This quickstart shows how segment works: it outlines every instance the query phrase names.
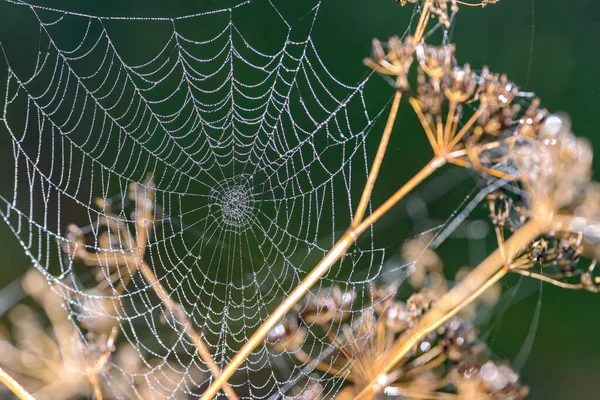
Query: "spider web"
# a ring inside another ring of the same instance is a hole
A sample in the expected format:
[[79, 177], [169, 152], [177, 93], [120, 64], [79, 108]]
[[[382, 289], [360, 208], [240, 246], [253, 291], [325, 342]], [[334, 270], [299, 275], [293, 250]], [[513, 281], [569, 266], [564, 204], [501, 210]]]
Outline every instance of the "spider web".
[[[176, 17], [105, 17], [54, 9], [21, 1], [4, 0], [0, 7], [23, 19], [25, 45], [35, 43], [35, 57], [28, 60], [6, 53], [6, 82], [1, 119], [12, 156], [11, 193], [1, 193], [1, 214], [38, 270], [67, 302], [76, 325], [102, 317], [115, 320], [121, 330], [120, 340], [129, 343], [148, 372], [131, 372], [116, 364], [103, 375], [117, 397], [140, 397], [135, 384], [142, 378], [158, 397], [199, 396], [213, 379], [181, 320], [172, 317], [150, 283], [135, 274], [131, 282], [105, 268], [108, 258], [134, 250], [131, 243], [108, 229], [110, 247], [103, 245], [106, 225], [123, 223], [139, 238], [135, 217], [140, 205], [130, 197], [132, 182], [142, 194], [152, 193], [154, 206], [145, 259], [170, 297], [180, 305], [221, 369], [285, 296], [324, 255], [349, 224], [369, 169], [368, 143], [377, 144], [379, 117], [385, 113], [389, 97], [383, 99], [376, 89], [382, 80], [358, 67], [342, 73], [320, 53], [314, 30], [320, 16], [321, 0], [303, 8], [278, 5], [269, 0], [250, 0], [224, 8]], [[238, 394], [250, 398], [284, 395], [295, 382], [314, 379], [312, 365], [299, 363], [286, 351], [279, 355], [264, 347], [257, 349], [230, 382]], [[338, 284], [345, 293], [365, 294], [367, 284], [383, 274], [386, 255], [371, 229], [323, 279], [314, 292]], [[304, 348], [316, 360], [332, 351], [325, 335], [309, 329]], [[111, 294], [97, 292], [93, 268], [78, 261], [71, 243], [96, 256], [101, 278]], [[318, 377], [326, 398], [338, 391], [344, 379], [327, 375]], [[77, 242], [66, 226], [76, 223], [86, 241]], [[105, 301], [117, 310], [110, 313], [97, 305]], [[249, 24], [248, 15], [260, 16]], [[130, 272], [140, 265], [127, 265]]]

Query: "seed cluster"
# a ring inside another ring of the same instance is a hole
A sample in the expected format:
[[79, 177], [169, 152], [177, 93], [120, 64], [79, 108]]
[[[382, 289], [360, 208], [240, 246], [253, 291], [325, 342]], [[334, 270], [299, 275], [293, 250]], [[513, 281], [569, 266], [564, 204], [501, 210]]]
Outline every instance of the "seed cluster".
[[[339, 399], [353, 398], [374, 379], [393, 353], [394, 345], [400, 337], [411, 329], [448, 289], [448, 285], [442, 274], [443, 284], [434, 286], [413, 287], [414, 292], [405, 302], [397, 299], [398, 286], [394, 284], [370, 284], [368, 293], [361, 298], [352, 290], [344, 290], [336, 285], [306, 296], [297, 306], [294, 312], [281, 321], [267, 336], [266, 346], [273, 351], [290, 353], [302, 363], [313, 363], [316, 369], [326, 374], [344, 376], [348, 383], [335, 397]], [[460, 399], [482, 398], [516, 400], [524, 398], [529, 390], [520, 384], [518, 374], [508, 367], [506, 363], [491, 360], [489, 349], [478, 339], [477, 331], [472, 321], [474, 314], [461, 314], [450, 319], [418, 343], [404, 360], [381, 379], [369, 399], [382, 392], [391, 396], [402, 396], [406, 398], [432, 398], [443, 393], [454, 393]], [[314, 347], [309, 332], [341, 332], [340, 336], [331, 338], [331, 344], [337, 349], [327, 358], [316, 361], [309, 353]], [[307, 399], [320, 399], [327, 392], [326, 381], [316, 376], [301, 382], [290, 391]], [[409, 257], [422, 243], [414, 243], [407, 247], [405, 255]], [[432, 273], [439, 274], [443, 270], [437, 269]], [[319, 391], [313, 391], [318, 381]], [[433, 254], [426, 258], [434, 261]]]

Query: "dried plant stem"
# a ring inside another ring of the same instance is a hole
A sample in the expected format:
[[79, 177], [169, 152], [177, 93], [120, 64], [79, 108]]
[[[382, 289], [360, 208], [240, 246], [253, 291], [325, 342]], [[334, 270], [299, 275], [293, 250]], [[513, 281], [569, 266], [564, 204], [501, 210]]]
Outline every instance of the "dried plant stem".
[[426, 27], [429, 21], [430, 15], [430, 8], [433, 3], [433, 0], [426, 0], [423, 6], [423, 10], [417, 25], [413, 39], [413, 43], [414, 45], [418, 44], [421, 40], [425, 32]]
[[[168, 310], [177, 318], [179, 322], [185, 325], [185, 331], [191, 338], [193, 343], [196, 348], [198, 353], [211, 372], [217, 381], [222, 373], [212, 357], [208, 348], [200, 336], [191, 324], [184, 312], [181, 312], [181, 306], [172, 299], [162, 284], [158, 280], [149, 265], [144, 261], [138, 260], [138, 270], [143, 277], [153, 289]], [[233, 389], [227, 383], [223, 383], [222, 389], [229, 398], [237, 400], [238, 398]]]
[[[423, 338], [465, 307], [510, 271], [508, 266], [513, 258], [531, 241], [547, 230], [549, 221], [542, 221], [534, 219], [528, 222], [503, 243], [504, 251], [497, 249], [467, 275], [464, 279], [445, 294], [440, 299], [413, 327], [399, 338], [395, 346], [396, 348], [388, 364], [355, 399], [368, 398], [379, 379], [405, 357]], [[509, 259], [502, 257], [503, 252]]]
[[11, 392], [21, 400], [35, 400], [35, 398], [15, 380], [7, 373], [0, 367], [0, 382], [4, 383]]
[[88, 379], [92, 385], [93, 386], [94, 396], [95, 400], [103, 400], [103, 397], [101, 389], [97, 379], [95, 375], [91, 376], [89, 376]]
[[562, 282], [560, 281], [541, 274], [519, 269], [513, 269], [510, 271], [520, 275], [537, 279], [551, 284], [565, 289], [575, 290], [579, 290], [583, 289], [583, 285], [581, 283], [577, 284], [573, 284]]
[[499, 179], [512, 180], [517, 180], [517, 177], [500, 171], [485, 167], [480, 166], [476, 168], [466, 161], [460, 159], [454, 158], [449, 160], [449, 162], [460, 167], [469, 168], [473, 167], [473, 169], [489, 174], [489, 175]]
[[353, 229], [351, 228], [342, 236], [325, 256], [304, 279], [292, 291], [276, 309], [269, 316], [246, 342], [222, 372], [221, 376], [215, 380], [203, 395], [200, 400], [210, 400], [253, 351], [296, 303], [300, 301], [315, 283], [330, 270], [333, 265], [343, 256], [359, 235], [365, 231], [408, 193], [436, 170], [444, 164], [446, 160], [439, 158], [434, 158], [383, 204]]
[[362, 193], [360, 201], [355, 213], [351, 228], [352, 229], [356, 228], [361, 221], [364, 215], [371, 197], [372, 191], [380, 169], [385, 153], [401, 100], [402, 96], [402, 92], [397, 90], [393, 100], [388, 119], [382, 135], [378, 149], [366, 183]]
[[440, 152], [440, 150], [437, 141], [433, 132], [430, 126], [425, 117], [417, 99], [413, 97], [408, 99], [419, 120], [427, 137], [431, 147], [436, 155]]

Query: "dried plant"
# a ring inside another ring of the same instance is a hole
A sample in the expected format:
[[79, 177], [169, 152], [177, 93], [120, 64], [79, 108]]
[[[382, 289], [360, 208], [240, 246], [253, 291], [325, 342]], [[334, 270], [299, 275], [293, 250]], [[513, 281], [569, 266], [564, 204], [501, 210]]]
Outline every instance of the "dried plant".
[[[151, 368], [143, 363], [137, 350], [128, 345], [116, 345], [118, 330], [115, 325], [106, 331], [107, 324], [96, 325], [100, 330], [86, 329], [84, 333], [76, 328], [70, 318], [64, 300], [48, 286], [45, 278], [37, 270], [31, 269], [22, 281], [25, 291], [41, 306], [44, 316], [51, 320], [48, 330], [39, 314], [33, 308], [19, 304], [9, 312], [9, 327], [0, 326], [0, 364], [15, 377], [23, 387], [24, 399], [67, 399], [92, 396], [96, 399], [130, 397], [135, 392], [138, 397], [146, 399], [164, 398], [165, 394], [157, 393], [157, 387], [175, 399], [186, 399], [187, 395], [179, 387], [181, 371], [175, 364], [161, 360], [149, 360], [148, 365], [162, 365], [158, 368]], [[132, 377], [133, 383], [123, 374], [115, 373], [108, 382], [100, 377], [115, 366]], [[202, 375], [198, 370], [186, 371], [186, 381], [193, 382], [201, 381]]]
[[[590, 180], [591, 152], [588, 143], [571, 134], [569, 122], [562, 116], [548, 113], [535, 98], [525, 111], [515, 101], [520, 89], [504, 75], [492, 73], [485, 67], [478, 75], [469, 65], [457, 66], [454, 57], [454, 45], [435, 46], [424, 42], [423, 37], [432, 15], [442, 24], [447, 26], [460, 5], [486, 6], [495, 0], [472, 4], [460, 1], [423, 0], [419, 22], [413, 35], [402, 40], [396, 37], [390, 39], [386, 51], [378, 40], [373, 41], [373, 56], [364, 63], [378, 72], [395, 78], [396, 92], [374, 161], [350, 227], [327, 254], [257, 330], [204, 395], [203, 400], [212, 397], [216, 391], [319, 279], [342, 257], [357, 238], [409, 192], [445, 163], [454, 164], [480, 173], [489, 181], [496, 179], [514, 183], [525, 195], [520, 205], [508, 200], [490, 207], [499, 247], [438, 300], [411, 326], [394, 339], [366, 339], [376, 341], [377, 361], [377, 372], [369, 376], [370, 381], [351, 395], [355, 398], [371, 398], [382, 389], [381, 380], [410, 359], [412, 351], [427, 337], [471, 305], [509, 272], [530, 276], [567, 288], [598, 292], [600, 278], [594, 275], [595, 260], [587, 267], [578, 267], [582, 253], [594, 260], [598, 254], [599, 230], [595, 224], [600, 216], [589, 197], [598, 198]], [[434, 154], [432, 160], [369, 215], [365, 216], [401, 102], [404, 95], [417, 116]], [[469, 375], [475, 364], [457, 370], [472, 377], [456, 383], [459, 392], [473, 394], [493, 390], [495, 383], [483, 383], [487, 374]], [[502, 367], [485, 363], [487, 373], [495, 367], [495, 376], [505, 376], [508, 383], [511, 375]], [[533, 266], [558, 270], [554, 277], [533, 272]], [[412, 89], [408, 76], [417, 59], [417, 85]], [[580, 276], [580, 283], [564, 283], [573, 276]], [[518, 398], [523, 394], [517, 391], [502, 398]], [[502, 200], [511, 193], [498, 193], [496, 199]], [[519, 215], [514, 219], [510, 216], [514, 211]]]
[[[417, 2], [421, 12], [418, 23], [411, 36], [390, 38], [386, 46], [374, 39], [372, 57], [365, 60], [367, 66], [393, 80], [394, 95], [388, 119], [356, 211], [348, 229], [319, 263], [256, 330], [222, 372], [182, 308], [170, 296], [145, 259], [149, 239], [160, 218], [151, 175], [142, 184], [132, 184], [128, 191], [136, 211], [130, 222], [114, 213], [107, 199], [98, 199], [100, 233], [97, 246], [86, 246], [85, 230], [71, 224], [64, 252], [94, 271], [100, 283], [92, 290], [104, 301], [83, 307], [97, 312], [87, 318], [85, 336], [76, 329], [50, 290], [28, 289], [48, 314], [54, 334], [48, 335], [31, 310], [22, 305], [11, 311], [11, 326], [18, 333], [15, 346], [5, 332], [3, 364], [23, 378], [23, 387], [32, 387], [37, 397], [68, 397], [93, 393], [99, 399], [104, 393], [98, 378], [113, 360], [131, 375], [148, 374], [155, 370], [131, 361], [131, 348], [119, 346], [114, 354], [119, 307], [111, 302], [124, 293], [135, 274], [139, 274], [159, 297], [167, 313], [183, 327], [215, 379], [201, 397], [209, 400], [221, 389], [231, 398], [238, 398], [227, 381], [258, 345], [265, 344], [276, 352], [288, 352], [302, 363], [312, 363], [319, 372], [343, 378], [345, 385], [337, 394], [338, 399], [374, 399], [382, 393], [410, 399], [523, 399], [528, 389], [520, 385], [518, 374], [505, 363], [494, 361], [485, 345], [478, 340], [473, 320], [477, 304], [493, 303], [499, 298], [498, 280], [512, 272], [568, 289], [600, 292], [600, 277], [595, 274], [596, 259], [600, 256], [600, 188], [591, 181], [592, 152], [588, 142], [572, 134], [570, 121], [564, 115], [548, 113], [535, 98], [525, 110], [517, 100], [521, 91], [506, 75], [457, 65], [454, 45], [432, 45], [423, 39], [430, 23], [450, 26], [453, 14], [463, 6], [484, 7], [498, 0], [484, 0], [478, 3], [455, 0], [399, 0], [400, 5]], [[473, 269], [463, 270], [452, 286], [447, 282], [441, 260], [424, 242], [413, 241], [403, 247], [407, 259], [418, 259], [409, 281], [416, 291], [403, 302], [398, 299], [396, 285], [371, 285], [366, 297], [336, 285], [312, 294], [310, 290], [354, 244], [355, 240], [431, 174], [446, 164], [467, 168], [501, 188], [486, 197], [498, 247]], [[414, 112], [433, 152], [432, 159], [382, 204], [367, 215], [372, 194], [403, 97]], [[334, 325], [341, 336], [329, 335], [336, 352], [326, 360], [316, 360], [304, 349], [309, 332], [316, 328], [329, 333]], [[323, 398], [324, 387], [311, 378], [291, 391], [302, 398]], [[133, 385], [142, 397], [153, 397], [152, 389], [137, 380]], [[71, 370], [79, 372], [77, 378], [64, 382]], [[359, 299], [361, 312], [354, 311]], [[408, 78], [416, 72], [416, 83]]]
[[24, 305], [18, 305], [8, 314], [12, 329], [3, 327], [1, 341], [2, 347], [0, 363], [8, 370], [20, 377], [19, 382], [31, 392], [36, 399], [62, 399], [93, 395], [99, 400], [103, 398], [99, 377], [108, 367], [107, 362], [112, 353], [118, 330], [113, 327], [109, 332], [99, 333], [91, 331], [84, 335], [75, 329], [62, 298], [49, 288], [45, 278], [38, 271], [32, 270], [24, 277], [23, 286], [26, 293], [36, 300], [51, 323], [50, 331], [46, 330], [43, 323], [33, 309]]
[[[437, 274], [437, 279], [425, 279], [414, 282], [408, 282], [413, 292], [405, 302], [396, 299], [397, 285], [372, 285], [365, 303], [357, 304], [362, 313], [351, 312], [357, 305], [350, 295], [342, 308], [347, 311], [344, 318], [337, 318], [325, 309], [312, 307], [315, 301], [311, 293], [296, 308], [297, 314], [290, 314], [270, 332], [267, 338], [267, 346], [278, 352], [289, 352], [302, 363], [310, 363], [324, 374], [342, 377], [347, 384], [334, 397], [338, 400], [353, 399], [364, 390], [387, 364], [394, 351], [394, 345], [400, 336], [414, 327], [419, 321], [447, 291], [448, 284], [442, 270], [437, 268], [428, 274]], [[490, 360], [490, 352], [477, 337], [477, 332], [472, 321], [476, 314], [472, 313], [454, 317], [426, 336], [407, 353], [406, 357], [383, 377], [378, 379], [375, 390], [364, 398], [373, 399], [379, 392], [408, 399], [498, 399], [515, 400], [524, 398], [529, 390], [520, 384], [518, 375], [507, 364]], [[324, 332], [341, 331], [341, 335], [330, 335], [331, 344], [337, 349], [327, 360], [315, 360], [302, 349], [306, 346], [306, 332], [318, 328]], [[407, 243], [404, 247], [405, 256], [413, 257], [415, 251], [422, 251], [426, 237], [422, 236]], [[422, 255], [424, 271], [427, 265], [441, 266], [441, 261], [429, 247], [427, 253]], [[320, 291], [316, 296], [325, 305], [333, 299], [330, 293], [343, 293], [335, 284], [332, 288]], [[302, 397], [312, 399], [320, 397], [320, 392]], [[300, 392], [306, 384], [296, 385], [296, 392]], [[350, 315], [358, 315], [354, 320]]]

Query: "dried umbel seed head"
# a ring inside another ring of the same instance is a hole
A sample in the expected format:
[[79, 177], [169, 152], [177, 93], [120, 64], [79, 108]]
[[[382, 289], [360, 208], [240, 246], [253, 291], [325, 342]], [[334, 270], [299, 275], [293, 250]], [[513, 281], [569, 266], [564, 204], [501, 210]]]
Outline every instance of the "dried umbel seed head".
[[423, 112], [428, 119], [430, 119], [432, 115], [437, 115], [441, 114], [443, 106], [446, 100], [446, 98], [442, 91], [436, 89], [431, 81], [428, 81], [422, 71], [419, 71], [417, 93], [417, 99]]
[[457, 104], [467, 101], [473, 94], [476, 88], [477, 80], [475, 75], [471, 70], [470, 65], [466, 63], [464, 67], [455, 67], [443, 77], [443, 89], [444, 93], [450, 102], [453, 102]]
[[535, 97], [519, 121], [517, 128], [515, 130], [514, 134], [524, 137], [536, 137], [545, 120], [548, 115], [548, 111], [544, 108], [540, 108], [541, 101]]
[[471, 322], [458, 319], [459, 318], [453, 318], [437, 329], [438, 339], [439, 343], [449, 359], [458, 361], [462, 359], [465, 351], [471, 351], [471, 349], [477, 339], [477, 331]]
[[520, 400], [525, 398], [528, 393], [528, 388], [520, 385], [519, 379], [519, 375], [506, 365], [502, 364], [499, 365], [491, 361], [489, 361], [481, 365], [469, 363], [461, 363], [453, 367], [449, 375], [451, 383], [455, 386], [457, 392], [458, 398], [462, 400], [473, 399], [489, 399]]
[[480, 118], [478, 122], [480, 123], [479, 127], [484, 133], [495, 136], [499, 136], [509, 128], [513, 126], [521, 109], [521, 106], [517, 104], [512, 104], [501, 108], [493, 114], [487, 114], [487, 118]]
[[529, 245], [528, 250], [528, 255], [530, 260], [534, 263], [539, 263], [543, 262], [546, 258], [548, 254], [548, 244], [546, 240], [541, 239], [533, 242]]
[[566, 275], [570, 274], [575, 270], [577, 263], [578, 263], [583, 252], [583, 247], [582, 243], [583, 235], [579, 234], [567, 233], [555, 244], [554, 251], [554, 259], [551, 260], [552, 264], [559, 267], [561, 273]]
[[540, 139], [546, 141], [548, 145], [555, 145], [554, 141], [568, 142], [572, 142], [573, 138], [571, 128], [571, 123], [570, 119], [567, 115], [560, 113], [548, 115], [544, 120], [541, 126], [538, 134]]
[[507, 196], [501, 191], [497, 191], [487, 195], [487, 199], [490, 215], [491, 222], [496, 226], [500, 227], [504, 227], [509, 219], [510, 218], [510, 214], [513, 208], [513, 199]]
[[[482, 0], [477, 4], [473, 4], [457, 0], [428, 0], [422, 3], [427, 7], [429, 7], [429, 12], [437, 17], [440, 23], [446, 28], [450, 28], [451, 16], [449, 12], [456, 13], [459, 9], [459, 4], [475, 6], [476, 5], [481, 6], [482, 8], [488, 5], [497, 3], [500, 0]], [[417, 3], [419, 0], [395, 0], [402, 6], [409, 4]]]
[[478, 88], [476, 93], [476, 97], [480, 102], [481, 115], [478, 121], [479, 125], [485, 126], [496, 112], [502, 108], [510, 105], [513, 101], [518, 91], [517, 87], [514, 83], [510, 82], [506, 76], [490, 72], [485, 66], [481, 74]]
[[438, 17], [439, 22], [447, 28], [451, 27], [450, 26], [450, 16], [448, 12], [448, 3], [452, 4], [450, 8], [452, 12], [458, 12], [458, 6], [456, 0], [435, 0], [430, 3], [430, 12]]
[[432, 46], [424, 44], [419, 44], [416, 49], [416, 55], [422, 70], [429, 76], [436, 91], [440, 91], [440, 83], [444, 76], [449, 73], [454, 66], [455, 61], [454, 58], [455, 49], [454, 45], [438, 46]]
[[356, 293], [354, 289], [347, 291], [342, 291], [338, 285], [334, 285], [333, 287], [322, 290], [315, 295], [309, 294], [308, 299], [304, 305], [298, 304], [296, 308], [301, 318], [308, 324], [315, 323], [319, 325], [327, 325], [333, 321], [338, 322], [342, 321], [348, 317], [353, 304], [356, 297]]
[[557, 273], [565, 277], [572, 276], [576, 269], [578, 263], [583, 251], [583, 246], [582, 244], [583, 234], [565, 233], [560, 237], [554, 237], [533, 241], [528, 247], [528, 256], [531, 262], [542, 265], [544, 267], [554, 267]]
[[407, 36], [403, 42], [399, 37], [393, 35], [389, 40], [386, 54], [380, 41], [376, 39], [373, 40], [373, 54], [372, 58], [365, 58], [364, 63], [375, 71], [388, 75], [396, 76], [399, 89], [404, 90], [408, 90], [409, 86], [407, 78], [408, 73], [413, 61], [414, 46], [412, 37]]
[[412, 295], [408, 299], [406, 305], [407, 321], [410, 328], [421, 318], [424, 313], [430, 309], [434, 302], [438, 299], [438, 295], [427, 287], [419, 292]]
[[266, 344], [278, 351], [287, 351], [291, 352], [295, 351], [301, 347], [306, 339], [307, 329], [299, 324], [296, 318], [287, 317], [270, 331], [266, 338]]
[[398, 301], [392, 304], [385, 312], [382, 316], [385, 320], [385, 323], [388, 329], [395, 333], [403, 332], [405, 330], [409, 327], [409, 316], [407, 312], [407, 307], [405, 303]]
[[414, 49], [413, 42], [413, 38], [410, 36], [406, 36], [403, 43], [398, 36], [391, 36], [388, 42], [388, 61], [397, 68], [400, 73], [405, 74], [408, 72], [412, 63]]
[[545, 120], [536, 138], [524, 140], [512, 153], [512, 157], [519, 176], [526, 190], [530, 209], [533, 216], [541, 217], [540, 213], [549, 216], [556, 210], [572, 205], [576, 199], [583, 199], [591, 177], [592, 150], [588, 141], [584, 139], [575, 137], [570, 131], [570, 124], [564, 117], [557, 115], [550, 115]]
[[590, 292], [595, 293], [600, 293], [600, 278], [595, 271], [596, 264], [594, 261], [589, 267], [586, 272], [583, 273], [581, 277], [581, 282], [584, 289]]
[[486, 388], [488, 393], [500, 395], [508, 399], [519, 399], [524, 397], [528, 391], [526, 388], [521, 388], [519, 384], [519, 375], [507, 365], [503, 364], [499, 365], [493, 362], [489, 361], [479, 368], [479, 375]]

